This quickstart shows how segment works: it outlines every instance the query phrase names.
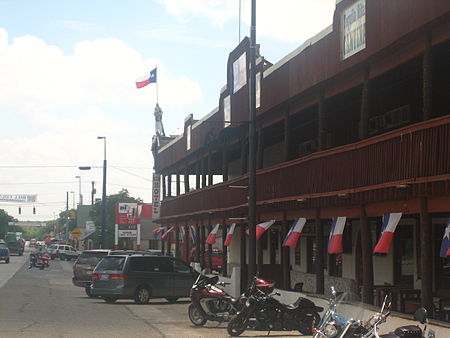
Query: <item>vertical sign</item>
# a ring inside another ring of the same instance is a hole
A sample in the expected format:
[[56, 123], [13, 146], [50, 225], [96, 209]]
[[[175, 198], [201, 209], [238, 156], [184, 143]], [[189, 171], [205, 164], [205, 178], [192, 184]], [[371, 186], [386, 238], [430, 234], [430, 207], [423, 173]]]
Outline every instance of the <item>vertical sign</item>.
[[153, 175], [153, 181], [152, 198], [153, 218], [158, 219], [160, 216], [160, 186], [161, 182], [160, 181], [160, 175], [155, 173]]
[[246, 57], [246, 53], [243, 53], [237, 60], [233, 62], [233, 93], [235, 93], [247, 83], [247, 76]]
[[341, 21], [341, 45], [342, 59], [344, 60], [362, 50], [366, 47], [365, 42], [366, 42], [365, 21], [365, 0], [359, 0], [342, 12]]
[[[231, 106], [230, 97], [229, 95], [224, 98], [223, 103], [224, 107], [223, 108], [224, 117], [224, 121], [231, 121]], [[232, 124], [229, 122], [224, 122], [224, 129]]]

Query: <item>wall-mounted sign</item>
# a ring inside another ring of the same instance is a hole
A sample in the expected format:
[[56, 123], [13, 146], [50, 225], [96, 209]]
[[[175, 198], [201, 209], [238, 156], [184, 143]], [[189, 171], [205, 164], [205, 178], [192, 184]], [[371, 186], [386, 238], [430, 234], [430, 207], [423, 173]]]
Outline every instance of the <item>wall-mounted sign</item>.
[[119, 228], [118, 233], [118, 237], [121, 238], [136, 238], [137, 236], [137, 230], [120, 230]]
[[96, 229], [95, 223], [92, 221], [86, 221], [86, 232], [88, 232], [95, 231]]
[[160, 184], [161, 186], [160, 179], [160, 175], [155, 173], [153, 175], [153, 183], [152, 198], [153, 218], [158, 219], [160, 216]]
[[123, 225], [129, 225], [133, 224], [134, 225], [139, 224], [140, 221], [138, 215], [138, 202], [119, 202], [117, 203], [116, 204], [116, 224]]
[[247, 83], [247, 76], [246, 57], [246, 53], [243, 53], [237, 60], [233, 62], [233, 93], [235, 93]]
[[37, 202], [37, 195], [35, 194], [32, 195], [28, 194], [0, 194], [0, 201], [11, 202], [31, 203], [33, 203]]
[[341, 47], [342, 59], [344, 60], [362, 50], [366, 47], [365, 16], [365, 8], [366, 10], [365, 0], [359, 0], [342, 12], [341, 17]]

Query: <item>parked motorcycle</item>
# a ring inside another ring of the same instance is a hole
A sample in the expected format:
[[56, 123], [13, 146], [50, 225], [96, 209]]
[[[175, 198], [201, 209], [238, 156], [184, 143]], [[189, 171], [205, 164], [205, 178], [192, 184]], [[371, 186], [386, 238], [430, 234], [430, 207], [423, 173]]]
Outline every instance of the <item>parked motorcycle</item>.
[[222, 322], [229, 321], [232, 316], [234, 316], [242, 305], [240, 299], [236, 299], [227, 294], [220, 286], [224, 286], [228, 283], [220, 282], [218, 276], [209, 277], [202, 273], [199, 274], [190, 291], [191, 303], [189, 306], [188, 311], [189, 318], [194, 325], [199, 326], [203, 326], [208, 320]]
[[50, 266], [50, 257], [48, 254], [44, 253], [45, 254], [39, 253], [31, 253], [30, 255], [30, 259], [29, 268], [35, 267], [40, 269], [41, 271], [45, 268]]
[[[246, 330], [252, 317], [256, 319], [256, 330], [270, 331], [275, 330], [279, 331], [283, 330], [288, 331], [297, 330], [306, 335], [310, 334], [313, 327], [319, 323], [320, 319], [319, 312], [323, 311], [323, 308], [317, 306], [311, 301], [300, 296], [294, 304], [287, 305], [280, 302], [276, 299], [268, 292], [262, 292], [258, 286], [260, 283], [261, 279], [255, 277], [248, 291], [248, 297], [243, 308], [229, 323], [227, 329], [230, 336], [238, 336]], [[278, 292], [274, 295], [280, 295]]]

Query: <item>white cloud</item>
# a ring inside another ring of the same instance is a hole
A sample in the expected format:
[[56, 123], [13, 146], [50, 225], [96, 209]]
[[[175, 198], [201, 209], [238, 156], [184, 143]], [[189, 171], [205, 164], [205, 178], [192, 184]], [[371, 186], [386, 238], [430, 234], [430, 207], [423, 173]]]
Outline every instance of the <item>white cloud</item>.
[[[318, 33], [332, 23], [334, 9], [335, 7], [335, 0], [258, 0], [256, 3], [256, 10], [257, 16], [256, 25], [257, 39], [262, 36], [273, 38], [280, 41], [292, 43], [301, 43], [307, 39]], [[165, 4], [167, 12], [181, 20], [187, 20], [193, 17], [201, 17], [210, 20], [213, 25], [223, 25], [233, 19], [237, 18], [239, 14], [239, 0], [160, 0]], [[242, 20], [248, 27], [250, 26], [251, 0], [242, 0], [241, 4], [242, 8], [241, 12]]]

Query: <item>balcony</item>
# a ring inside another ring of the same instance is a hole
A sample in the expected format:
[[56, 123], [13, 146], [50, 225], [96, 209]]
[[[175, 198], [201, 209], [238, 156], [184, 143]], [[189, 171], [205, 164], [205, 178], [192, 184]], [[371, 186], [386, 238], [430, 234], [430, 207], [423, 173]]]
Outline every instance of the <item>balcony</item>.
[[[257, 204], [265, 204], [307, 198], [315, 198], [362, 192], [408, 184], [443, 181], [450, 180], [450, 115], [412, 125], [358, 142], [314, 153], [298, 159], [257, 171]], [[239, 178], [187, 193], [180, 196], [163, 199], [161, 212], [162, 218], [169, 219], [208, 212], [212, 213], [235, 210], [247, 206], [247, 190], [229, 188], [236, 185], [247, 185], [248, 175], [244, 175]]]

